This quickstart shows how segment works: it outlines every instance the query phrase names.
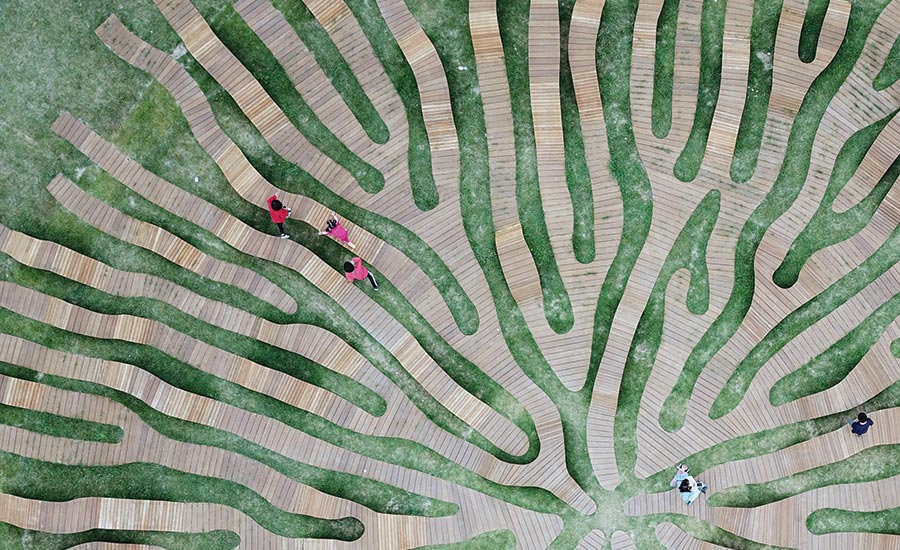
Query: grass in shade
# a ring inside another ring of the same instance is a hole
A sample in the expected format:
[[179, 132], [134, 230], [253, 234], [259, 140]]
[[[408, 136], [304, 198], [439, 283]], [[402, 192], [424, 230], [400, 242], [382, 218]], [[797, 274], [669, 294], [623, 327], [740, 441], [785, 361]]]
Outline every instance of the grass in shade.
[[773, 81], [773, 67], [776, 37], [783, 3], [781, 0], [772, 0], [763, 2], [754, 2], [750, 38], [750, 50], [748, 76], [745, 100], [730, 170], [731, 179], [738, 183], [744, 183], [751, 178], [756, 168], [768, 111]]
[[232, 507], [246, 514], [266, 529], [282, 536], [294, 538], [333, 538], [349, 541], [360, 537], [365, 529], [356, 518], [322, 519], [302, 514], [287, 512], [273, 505], [243, 485], [223, 479], [184, 472], [156, 464], [138, 462], [112, 466], [67, 465], [49, 462], [0, 451], [0, 488], [4, 493], [30, 499], [60, 502], [89, 497], [154, 500], [178, 502], [207, 502]]
[[671, 131], [675, 52], [677, 23], [680, 0], [664, 0], [657, 20], [655, 50], [653, 90], [651, 109], [651, 128], [654, 136], [663, 140]]
[[806, 12], [800, 34], [800, 38], [798, 48], [798, 57], [805, 63], [810, 63], [815, 60], [818, 43], [824, 20], [826, 16], [830, 0], [810, 0], [807, 6]]
[[0, 424], [11, 426], [50, 436], [105, 443], [117, 443], [121, 441], [124, 435], [122, 428], [118, 426], [21, 408], [0, 403]]
[[562, 119], [564, 150], [566, 167], [566, 180], [572, 204], [573, 216], [573, 227], [572, 244], [576, 259], [582, 263], [591, 263], [595, 258], [596, 252], [594, 226], [594, 205], [590, 174], [587, 163], [580, 117], [569, 58], [569, 42], [572, 14], [576, 0], [560, 0], [559, 5], [560, 49], [560, 100], [562, 107]]
[[140, 545], [169, 550], [230, 550], [240, 545], [240, 538], [236, 532], [222, 530], [192, 533], [157, 531], [141, 531], [110, 529], [94, 529], [71, 533], [55, 533], [26, 529], [0, 521], [0, 546], [10, 549], [45, 550], [62, 550], [92, 543], [107, 543], [119, 545]]
[[528, 44], [530, 0], [520, 0], [513, 2], [502, 2], [497, 5], [497, 14], [509, 88], [513, 124], [516, 161], [516, 204], [524, 238], [536, 266], [543, 295], [543, 307], [546, 319], [553, 330], [558, 333], [568, 332], [574, 324], [574, 313], [557, 265], [546, 224], [539, 181], [537, 152], [531, 102]]
[[667, 431], [674, 432], [682, 427], [687, 413], [687, 405], [699, 375], [708, 362], [735, 333], [749, 310], [754, 295], [755, 277], [754, 267], [756, 251], [769, 226], [790, 208], [800, 193], [808, 175], [813, 143], [820, 123], [831, 100], [852, 70], [865, 45], [868, 33], [889, 0], [880, 0], [852, 5], [844, 41], [829, 64], [816, 78], [806, 94], [790, 131], [783, 165], [770, 191], [744, 224], [737, 242], [734, 264], [734, 287], [724, 308], [691, 352], [677, 381], [662, 408], [659, 417], [660, 425]]

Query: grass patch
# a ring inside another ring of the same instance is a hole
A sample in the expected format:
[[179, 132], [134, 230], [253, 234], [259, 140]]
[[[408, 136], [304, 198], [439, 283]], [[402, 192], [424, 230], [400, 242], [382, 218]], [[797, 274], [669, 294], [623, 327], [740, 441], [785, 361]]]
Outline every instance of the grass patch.
[[351, 474], [323, 469], [293, 460], [242, 438], [230, 432], [202, 424], [188, 421], [163, 414], [132, 395], [100, 384], [40, 373], [27, 368], [0, 362], [0, 374], [31, 381], [66, 390], [104, 397], [125, 406], [155, 431], [173, 440], [196, 445], [205, 445], [240, 454], [267, 466], [300, 483], [307, 485], [327, 494], [353, 501], [380, 513], [434, 517], [449, 516], [459, 511], [456, 504], [441, 501], [406, 491], [391, 485]]
[[834, 485], [855, 484], [872, 482], [900, 475], [900, 444], [873, 446], [840, 461], [814, 468], [764, 483], [739, 485], [719, 491], [709, 497], [709, 506], [750, 508], [762, 506], [817, 489]]
[[297, 129], [308, 139], [310, 143], [349, 172], [364, 190], [370, 193], [377, 193], [384, 188], [384, 177], [378, 170], [364, 161], [335, 136], [319, 119], [296, 89], [285, 71], [265, 45], [234, 9], [231, 5], [217, 2], [207, 5], [197, 2], [197, 8], [221, 41], [243, 64]]
[[408, 126], [408, 143], [407, 156], [410, 182], [414, 202], [420, 210], [430, 210], [438, 205], [439, 198], [432, 170], [432, 160], [427, 131], [423, 116], [419, 89], [412, 69], [380, 12], [377, 3], [364, 0], [345, 0], [346, 4], [354, 14], [383, 68], [403, 103]]
[[696, 518], [680, 514], [673, 514], [658, 514], [654, 516], [660, 522], [670, 522], [693, 538], [713, 544], [720, 547], [736, 550], [791, 550], [787, 548], [763, 544], [747, 539], [704, 521]]
[[687, 182], [691, 181], [696, 177], [705, 155], [708, 138], [718, 99], [721, 81], [724, 28], [727, 0], [704, 0], [701, 15], [701, 38], [700, 71], [697, 100], [692, 128], [688, 139], [674, 166], [674, 174], [680, 181]]
[[829, 6], [830, 0], [809, 0], [806, 12], [800, 34], [798, 49], [798, 55], [801, 61], [805, 63], [810, 63], [815, 60], [818, 42], [825, 17]]
[[516, 538], [512, 531], [504, 529], [483, 533], [465, 541], [454, 543], [430, 545], [418, 547], [412, 550], [514, 550], [516, 547]]
[[671, 130], [674, 70], [677, 23], [680, 0], [664, 0], [657, 20], [655, 50], [653, 90], [651, 109], [651, 128], [654, 136], [663, 140]]
[[118, 426], [21, 408], [0, 403], [0, 424], [7, 425], [50, 436], [105, 443], [117, 443], [121, 441], [124, 435], [122, 428]]
[[143, 545], [174, 550], [230, 550], [240, 545], [240, 538], [237, 533], [225, 530], [191, 533], [156, 531], [137, 531], [110, 529], [94, 529], [72, 533], [50, 533], [26, 529], [0, 521], [0, 546], [11, 549], [48, 550], [61, 550], [91, 543], [105, 543]]
[[[660, 413], [660, 425], [666, 430], [672, 432], [680, 429], [684, 422], [691, 393], [704, 366], [735, 333], [749, 310], [754, 294], [755, 277], [754, 268], [756, 251], [768, 227], [790, 208], [802, 189], [808, 174], [814, 137], [829, 103], [852, 70], [864, 47], [868, 34], [888, 0], [852, 4], [844, 41], [830, 63], [816, 78], [806, 94], [792, 126], [781, 170], [769, 193], [744, 224], [737, 242], [734, 264], [734, 287], [724, 308], [691, 352], [679, 377]], [[722, 392], [730, 390], [728, 385]]]
[[845, 240], [859, 232], [867, 225], [900, 174], [900, 156], [897, 157], [879, 181], [863, 200], [846, 211], [839, 213], [833, 210], [834, 202], [859, 167], [874, 142], [898, 111], [893, 111], [883, 118], [853, 134], [846, 142], [838, 153], [825, 193], [815, 213], [792, 244], [787, 254], [773, 275], [773, 281], [782, 288], [788, 288], [795, 284], [804, 265], [813, 254], [827, 247]]
[[582, 263], [591, 263], [595, 258], [596, 253], [594, 227], [594, 205], [590, 174], [585, 153], [584, 139], [580, 122], [580, 116], [569, 59], [569, 33], [575, 0], [559, 0], [560, 55], [560, 103], [564, 106], [561, 110], [567, 187], [571, 198], [573, 213], [573, 226], [572, 243], [576, 260]]
[[371, 140], [376, 143], [383, 144], [387, 142], [390, 136], [388, 128], [371, 102], [349, 66], [327, 32], [302, 2], [287, 2], [283, 0], [275, 0], [272, 5], [283, 14], [285, 18], [306, 46]]
[[833, 533], [848, 533], [858, 532], [894, 535], [900, 535], [900, 508], [895, 508], [876, 511], [866, 512], [828, 508], [813, 511], [807, 519], [806, 524], [810, 532], [817, 535], [823, 535]]
[[272, 505], [258, 494], [242, 485], [228, 480], [193, 474], [155, 464], [138, 462], [112, 466], [92, 466], [57, 464], [0, 451], [0, 489], [4, 493], [31, 499], [60, 502], [89, 497], [97, 497], [219, 504], [240, 510], [266, 529], [281, 536], [293, 538], [332, 538], [349, 541], [358, 539], [365, 530], [356, 518], [324, 519], [288, 512]]
[[530, 91], [528, 47], [530, 0], [497, 3], [497, 15], [509, 88], [514, 132], [514, 141], [516, 160], [516, 202], [523, 235], [536, 266], [542, 290], [544, 314], [551, 328], [558, 333], [567, 333], [574, 325], [574, 314], [554, 256], [545, 219], [539, 183], [538, 164]]
[[773, 81], [773, 68], [777, 31], [783, 4], [782, 0], [771, 0], [764, 2], [754, 2], [750, 38], [750, 52], [746, 95], [730, 171], [731, 179], [738, 183], [744, 183], [750, 179], [755, 171], [767, 116]]

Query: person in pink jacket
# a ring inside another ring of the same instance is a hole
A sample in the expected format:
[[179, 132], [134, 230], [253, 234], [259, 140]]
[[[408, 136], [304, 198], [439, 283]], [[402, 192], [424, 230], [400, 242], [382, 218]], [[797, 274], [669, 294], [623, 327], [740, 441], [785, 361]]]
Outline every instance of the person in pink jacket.
[[326, 228], [318, 233], [320, 235], [328, 235], [343, 243], [348, 245], [351, 248], [355, 248], [355, 244], [350, 241], [348, 231], [340, 223], [340, 221], [333, 210], [331, 213], [332, 218], [327, 221]]
[[378, 291], [378, 285], [374, 277], [362, 263], [361, 258], [355, 256], [352, 260], [344, 263], [344, 267], [345, 275], [348, 281], [351, 281], [367, 279], [369, 280], [374, 290]]
[[290, 208], [284, 206], [277, 198], [277, 193], [270, 196], [267, 200], [267, 204], [271, 218], [278, 228], [280, 232], [280, 237], [283, 239], [289, 238], [284, 229], [284, 222], [291, 212]]

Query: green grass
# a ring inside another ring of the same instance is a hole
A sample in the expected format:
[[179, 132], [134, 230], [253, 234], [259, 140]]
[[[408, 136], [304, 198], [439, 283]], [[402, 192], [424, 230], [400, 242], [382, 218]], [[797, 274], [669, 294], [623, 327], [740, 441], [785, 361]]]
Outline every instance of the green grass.
[[240, 454], [267, 466], [294, 480], [336, 497], [348, 499], [380, 513], [435, 517], [453, 515], [459, 510], [457, 505], [426, 497], [397, 488], [391, 485], [351, 474], [323, 469], [290, 459], [227, 431], [165, 415], [130, 394], [100, 384], [41, 373], [27, 368], [0, 362], [0, 373], [8, 376], [40, 383], [51, 387], [103, 397], [119, 403], [133, 412], [151, 428], [168, 438], [190, 444], [209, 446]]
[[272, 505], [258, 494], [240, 484], [227, 480], [184, 472], [156, 464], [136, 462], [114, 466], [89, 466], [57, 464], [0, 451], [0, 492], [25, 498], [58, 502], [89, 497], [99, 497], [188, 502], [207, 502], [232, 507], [246, 514], [266, 529], [282, 536], [294, 538], [332, 538], [349, 541], [358, 539], [365, 529], [356, 518], [324, 519], [285, 511]]
[[724, 29], [727, 0], [704, 0], [701, 15], [701, 38], [700, 71], [697, 100], [692, 128], [686, 143], [674, 166], [674, 174], [680, 181], [689, 182], [696, 177], [702, 163], [718, 99], [721, 82]]
[[363, 0], [346, 0], [345, 3], [357, 19], [373, 50], [398, 94], [404, 106], [408, 128], [408, 145], [407, 152], [409, 175], [414, 202], [420, 210], [429, 210], [437, 206], [439, 198], [432, 170], [432, 160], [427, 131], [424, 120], [418, 86], [413, 71], [383, 17], [376, 3]]
[[538, 171], [538, 162], [531, 102], [528, 43], [530, 0], [517, 0], [497, 3], [497, 14], [509, 88], [513, 126], [516, 163], [516, 202], [523, 235], [536, 267], [542, 289], [544, 314], [551, 328], [558, 333], [567, 333], [574, 325], [574, 315], [568, 295], [559, 271], [551, 244], [542, 203]]
[[738, 507], [745, 508], [762, 506], [820, 488], [836, 485], [867, 483], [897, 476], [900, 472], [900, 444], [875, 446], [865, 449], [842, 460], [763, 483], [748, 484], [732, 487], [718, 491], [711, 495], [708, 502], [710, 506], [723, 507]]
[[792, 126], [782, 167], [770, 191], [744, 224], [737, 242], [734, 264], [734, 287], [724, 308], [691, 352], [677, 381], [661, 410], [659, 419], [662, 427], [671, 432], [680, 429], [684, 422], [691, 393], [702, 370], [708, 362], [735, 333], [749, 310], [754, 294], [755, 277], [754, 268], [756, 251], [769, 226], [790, 208], [799, 194], [807, 178], [815, 134], [830, 102], [853, 68], [863, 49], [869, 32], [888, 0], [853, 3], [843, 43], [829, 64], [816, 78], [806, 94]]
[[670, 522], [695, 539], [707, 542], [717, 546], [737, 550], [790, 550], [783, 547], [762, 544], [742, 537], [706, 522], [693, 517], [679, 514], [660, 514], [655, 516], [662, 521]]
[[272, 5], [282, 13], [314, 58], [372, 141], [379, 144], [385, 144], [390, 137], [388, 128], [367, 96], [359, 82], [328, 33], [302, 2], [287, 2], [283, 0], [275, 0]]
[[678, 13], [680, 0], [664, 0], [657, 20], [655, 50], [653, 90], [651, 109], [651, 128], [654, 136], [663, 140], [671, 131], [675, 48]]
[[573, 218], [572, 246], [576, 259], [582, 263], [591, 263], [595, 258], [596, 252], [594, 226], [594, 205], [590, 173], [586, 161], [584, 138], [581, 127], [580, 117], [569, 58], [569, 33], [575, 0], [560, 0], [559, 5], [560, 49], [560, 95], [563, 135], [565, 161], [566, 165], [566, 180], [572, 202]]
[[[349, 172], [364, 190], [370, 193], [377, 193], [384, 188], [384, 176], [375, 168], [364, 161], [354, 153], [324, 125], [295, 88], [288, 75], [265, 45], [234, 9], [231, 5], [218, 2], [198, 3], [197, 7], [223, 44], [235, 55], [257, 80], [297, 129], [308, 139], [310, 143]], [[341, 81], [339, 89], [348, 86], [348, 82]]]
[[866, 512], [829, 508], [824, 508], [815, 511], [807, 518], [806, 525], [810, 532], [817, 535], [823, 535], [833, 533], [873, 533], [891, 535], [900, 535], [900, 508], [895, 508], [883, 510]]
[[412, 550], [514, 550], [516, 547], [516, 538], [513, 532], [505, 529], [501, 530], [490, 531], [476, 536], [469, 540], [456, 543], [430, 545], [418, 547]]
[[772, 0], [764, 2], [754, 2], [750, 38], [750, 50], [747, 89], [730, 171], [732, 181], [743, 183], [749, 180], [755, 171], [767, 116], [773, 81], [773, 68], [776, 38], [783, 2], [779, 0]]
[[798, 48], [798, 57], [805, 63], [810, 63], [815, 60], [818, 42], [824, 20], [826, 16], [830, 0], [810, 0], [808, 4], [802, 27], [800, 33], [800, 38]]
[[239, 545], [240, 537], [235, 532], [222, 530], [193, 533], [154, 531], [137, 531], [110, 529], [94, 529], [72, 533], [51, 533], [26, 529], [0, 521], [0, 546], [12, 550], [62, 550], [94, 542], [99, 543], [126, 544], [144, 545], [172, 550], [231, 550]]
[[90, 421], [12, 406], [0, 403], [0, 424], [11, 426], [50, 436], [105, 443], [117, 443], [121, 441], [125, 433], [120, 426]]

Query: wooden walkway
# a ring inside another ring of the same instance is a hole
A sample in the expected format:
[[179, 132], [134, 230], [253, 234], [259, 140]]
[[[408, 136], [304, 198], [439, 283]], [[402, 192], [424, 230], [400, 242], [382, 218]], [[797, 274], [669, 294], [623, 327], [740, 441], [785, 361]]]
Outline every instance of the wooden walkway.
[[[566, 473], [560, 418], [552, 404], [516, 366], [501, 336], [491, 294], [462, 228], [458, 192], [460, 154], [444, 70], [476, 70], [487, 123], [493, 212], [499, 256], [507, 281], [543, 354], [567, 388], [581, 387], [589, 360], [597, 295], [623, 235], [622, 197], [611, 171], [594, 49], [605, 0], [576, 0], [570, 32], [569, 55], [594, 195], [596, 260], [579, 264], [571, 248], [572, 207], [565, 179], [559, 83], [558, 2], [541, 0], [531, 2], [528, 59], [540, 187], [555, 259], [573, 307], [576, 325], [566, 334], [555, 334], [545, 319], [537, 271], [522, 232], [515, 197], [515, 155], [510, 95], [494, 0], [471, 0], [469, 16], [477, 67], [443, 67], [437, 52], [402, 0], [379, 0], [378, 7], [416, 76], [431, 154], [441, 204], [424, 213], [412, 201], [407, 163], [408, 128], [403, 105], [343, 0], [314, 0], [306, 5], [335, 42], [391, 133], [388, 143], [376, 144], [368, 136], [285, 17], [268, 0], [238, 0], [234, 9], [272, 53], [315, 114], [351, 151], [385, 175], [385, 190], [367, 194], [345, 168], [311, 145], [187, 0], [155, 0], [158, 8], [190, 53], [232, 97], [277, 154], [303, 168], [342, 198], [411, 229], [441, 256], [477, 308], [481, 325], [473, 336], [463, 336], [429, 277], [401, 252], [347, 219], [356, 252], [391, 281], [443, 339], [523, 401], [538, 426], [543, 448], [537, 461], [524, 466], [507, 465], [439, 429], [359, 351], [326, 329], [308, 325], [280, 325], [196, 293], [155, 275], [122, 271], [71, 250], [0, 226], [0, 250], [22, 264], [52, 272], [115, 296], [157, 299], [207, 324], [301, 355], [376, 390], [387, 402], [387, 413], [377, 418], [318, 387], [197, 340], [159, 321], [136, 316], [101, 314], [9, 282], [0, 282], [0, 307], [72, 333], [150, 345], [195, 368], [363, 433], [418, 441], [497, 483], [542, 486], [585, 513], [594, 506]], [[663, 0], [641, 1], [637, 12], [631, 73], [633, 131], [653, 192], [653, 223], [614, 320], [588, 419], [588, 443], [595, 472], [604, 488], [614, 488], [620, 479], [613, 452], [613, 425], [622, 373], [637, 324], [668, 252], [692, 211], [711, 189], [721, 191], [721, 212], [708, 247], [710, 306], [704, 315], [691, 315], [684, 304], [689, 279], [679, 272], [667, 291], [663, 342], [642, 401], [638, 426], [638, 478], [670, 467], [692, 453], [745, 434], [854, 407], [900, 378], [900, 366], [888, 348], [900, 335], [896, 320], [846, 380], [825, 392], [776, 408], [768, 403], [773, 383], [824, 350], [898, 291], [900, 271], [896, 266], [766, 362], [735, 412], [713, 422], [706, 414], [736, 365], [778, 322], [869, 256], [900, 223], [900, 191], [892, 190], [867, 227], [851, 239], [815, 254], [790, 291], [774, 286], [771, 276], [821, 200], [840, 147], [853, 132], [896, 109], [900, 91], [871, 92], [871, 82], [893, 42], [900, 19], [900, 3], [892, 3], [878, 21], [862, 60], [828, 107], [814, 141], [809, 176], [793, 208], [770, 227], [756, 254], [756, 299], [738, 331], [710, 362], [697, 384], [685, 428], [672, 435], [658, 425], [660, 409], [692, 349], [723, 309], [734, 284], [734, 251], [741, 228], [780, 175], [790, 129], [805, 93], [839, 49], [851, 9], [846, 1], [830, 2], [814, 62], [804, 65], [796, 56], [806, 2], [785, 0], [772, 61], [774, 85], [756, 173], [740, 186], [728, 178], [747, 90], [752, 4], [732, 2], [727, 7], [721, 88], [702, 167], [690, 184], [676, 180], [672, 169], [690, 133], [696, 105], [700, 60], [700, 2], [682, 2], [678, 19], [671, 132], [655, 138], [650, 127], [656, 28]], [[64, 533], [96, 528], [194, 531], [231, 528], [241, 536], [241, 548], [397, 548], [459, 541], [496, 528], [513, 530], [520, 548], [545, 548], [562, 527], [558, 518], [531, 512], [420, 473], [360, 457], [266, 417], [182, 390], [132, 365], [53, 350], [15, 335], [1, 334], [0, 361], [121, 390], [168, 416], [216, 427], [297, 461], [376, 479], [417, 493], [461, 504], [457, 517], [430, 519], [383, 515], [307, 487], [236, 453], [175, 441], [153, 430], [135, 413], [110, 400], [0, 375], [0, 403], [123, 426], [126, 438], [118, 444], [78, 442], [0, 425], [0, 449], [58, 463], [117, 464], [142, 461], [239, 482], [286, 511], [329, 517], [357, 516], [368, 530], [355, 544], [292, 540], [274, 535], [240, 512], [220, 505], [96, 498], [54, 504], [0, 494], [0, 519], [27, 528]], [[76, 116], [62, 112], [50, 128], [114, 178], [147, 200], [193, 224], [237, 252], [289, 267], [344, 310], [446, 408], [506, 451], [522, 452], [526, 441], [514, 426], [454, 382], [402, 325], [308, 249], [247, 226], [242, 220], [149, 172]], [[900, 506], [900, 478], [864, 484], [823, 488], [754, 510], [685, 506], [672, 492], [639, 497], [626, 503], [627, 514], [685, 513], [765, 544], [827, 550], [900, 548], [896, 538], [865, 534], [814, 536], [803, 525], [810, 512], [828, 506], [868, 510]], [[175, 58], [138, 38], [113, 14], [95, 32], [116, 56], [150, 75], [171, 93], [195, 137], [242, 199], [261, 208], [274, 190], [222, 130], [201, 90]], [[253, 271], [215, 258], [161, 227], [128, 216], [89, 194], [61, 175], [47, 185], [56, 203], [99, 230], [206, 278], [237, 287], [291, 315], [304, 307], [285, 288]], [[900, 442], [900, 410], [879, 411], [873, 432], [860, 440], [841, 430], [764, 457], [726, 464], [702, 474], [713, 490], [775, 479], [845, 458], [873, 445]], [[881, 134], [833, 206], [840, 213], [858, 203], [881, 177], [900, 149], [899, 116]], [[320, 228], [329, 209], [307, 197], [279, 192], [297, 219]], [[711, 549], [669, 523], [657, 527], [658, 539], [669, 549]], [[628, 535], [592, 532], [578, 548], [600, 548], [609, 534], [614, 550], [636, 548]]]

